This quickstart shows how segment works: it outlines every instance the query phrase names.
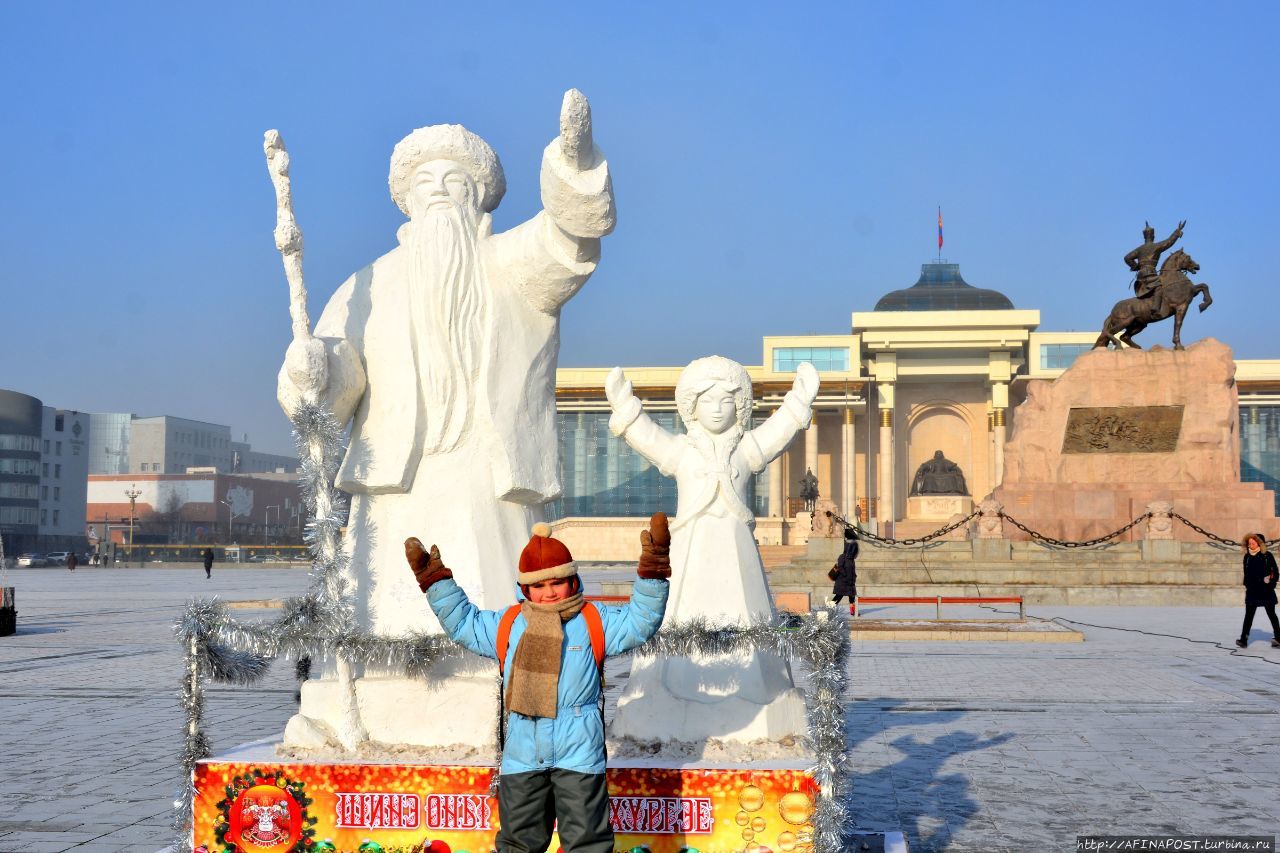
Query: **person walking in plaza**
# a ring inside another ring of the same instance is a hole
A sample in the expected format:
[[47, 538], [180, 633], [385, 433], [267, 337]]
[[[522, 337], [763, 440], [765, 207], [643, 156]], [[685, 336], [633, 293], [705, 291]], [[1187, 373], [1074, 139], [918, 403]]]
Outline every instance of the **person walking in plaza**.
[[555, 821], [565, 853], [614, 853], [614, 835], [609, 822], [603, 713], [601, 705], [603, 657], [629, 651], [654, 636], [664, 616], [668, 594], [670, 536], [665, 514], [655, 513], [641, 537], [641, 555], [630, 601], [624, 606], [599, 607], [584, 600], [582, 583], [567, 547], [550, 536], [550, 527], [538, 523], [520, 557], [517, 581], [526, 600], [503, 611], [481, 610], [472, 604], [433, 544], [428, 551], [416, 537], [404, 542], [408, 563], [446, 635], [475, 653], [499, 661], [506, 715], [498, 795], [501, 823], [494, 846], [504, 853], [541, 853], [549, 847]]
[[1275, 590], [1280, 573], [1275, 559], [1266, 546], [1264, 536], [1255, 533], [1246, 535], [1242, 543], [1244, 549], [1243, 562], [1243, 584], [1245, 588], [1245, 612], [1241, 635], [1235, 644], [1242, 649], [1246, 647], [1257, 607], [1263, 608], [1269, 618], [1273, 631], [1272, 647], [1280, 648], [1280, 622], [1276, 614], [1277, 596]]
[[66, 560], [66, 566], [70, 571], [74, 572], [78, 564], [77, 554], [73, 551], [69, 551]]
[[834, 583], [831, 601], [832, 606], [839, 605], [842, 598], [849, 598], [851, 610], [856, 596], [856, 559], [859, 549], [855, 528], [846, 527], [844, 531], [844, 543], [843, 550], [828, 575]]
[[211, 578], [211, 571], [214, 560], [214, 554], [212, 548], [207, 547], [204, 551], [202, 556], [204, 569], [205, 570], [207, 579]]

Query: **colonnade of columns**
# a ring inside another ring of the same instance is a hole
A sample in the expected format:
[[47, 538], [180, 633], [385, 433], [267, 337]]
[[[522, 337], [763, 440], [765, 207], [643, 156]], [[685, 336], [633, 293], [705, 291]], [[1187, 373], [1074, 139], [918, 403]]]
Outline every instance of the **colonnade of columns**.
[[[868, 410], [868, 428], [878, 427], [878, 446], [865, 484], [869, 507], [875, 507], [871, 518], [881, 524], [895, 520], [900, 495], [896, 493], [902, 481], [896, 474], [896, 420], [894, 401], [894, 383], [880, 382], [877, 388], [877, 406]], [[839, 483], [819, 483], [823, 497], [835, 501], [846, 518], [855, 519], [858, 513], [855, 407], [850, 405], [836, 409], [840, 422], [839, 457], [824, 474]], [[816, 411], [803, 439], [803, 466], [800, 471], [787, 470], [783, 455], [772, 461], [767, 470], [769, 515], [786, 515], [787, 482], [797, 483], [806, 469], [819, 474], [820, 413], [827, 410]], [[1006, 383], [992, 383], [988, 415], [989, 447], [989, 483], [1000, 484], [1004, 473], [1004, 452], [1007, 430], [1008, 388]]]

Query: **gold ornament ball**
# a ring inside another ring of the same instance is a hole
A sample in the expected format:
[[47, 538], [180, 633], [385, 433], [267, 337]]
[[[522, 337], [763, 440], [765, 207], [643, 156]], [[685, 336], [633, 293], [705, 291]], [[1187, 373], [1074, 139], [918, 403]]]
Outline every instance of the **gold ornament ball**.
[[746, 811], [739, 811], [735, 817], [735, 822], [741, 826], [745, 826], [750, 822], [750, 818]]
[[751, 842], [754, 840], [756, 833], [752, 829], [748, 828], [743, 830], [742, 837], [745, 842]]
[[814, 812], [814, 806], [808, 795], [799, 791], [793, 791], [783, 796], [779, 802], [779, 812], [784, 821], [790, 824], [799, 826], [806, 823]]
[[777, 843], [780, 850], [788, 853], [796, 848], [797, 844], [797, 839], [795, 833], [788, 831], [781, 832], [777, 839]]
[[764, 803], [764, 793], [759, 787], [749, 784], [740, 791], [739, 800], [742, 809], [748, 812], [752, 812], [760, 810]]
[[761, 817], [755, 817], [751, 823], [751, 828], [757, 832], [760, 832], [764, 830], [766, 826], [766, 821]]

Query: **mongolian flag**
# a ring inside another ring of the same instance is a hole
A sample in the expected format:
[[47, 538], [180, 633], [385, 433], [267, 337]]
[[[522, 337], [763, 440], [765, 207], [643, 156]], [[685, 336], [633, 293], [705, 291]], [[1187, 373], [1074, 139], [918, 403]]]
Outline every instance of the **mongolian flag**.
[[940, 206], [938, 209], [938, 248], [940, 252], [943, 245], [943, 221]]

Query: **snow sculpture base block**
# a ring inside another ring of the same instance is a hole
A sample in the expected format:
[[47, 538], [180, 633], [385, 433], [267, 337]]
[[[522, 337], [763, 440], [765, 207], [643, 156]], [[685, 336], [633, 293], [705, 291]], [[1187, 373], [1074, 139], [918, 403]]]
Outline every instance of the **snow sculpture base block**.
[[[469, 744], [479, 751], [490, 753], [495, 749], [498, 712], [496, 665], [490, 665], [491, 673], [473, 671], [448, 675], [447, 681], [431, 684], [419, 679], [391, 676], [359, 678], [355, 681], [356, 699], [360, 720], [371, 746], [378, 744], [400, 747], [445, 747], [456, 744]], [[284, 735], [285, 744], [292, 747], [337, 749], [345, 699], [337, 679], [311, 679], [301, 686], [301, 712], [289, 720]], [[423, 719], [432, 719], [433, 725], [423, 726]]]
[[[311, 848], [355, 853], [364, 841], [375, 841], [385, 850], [420, 850], [438, 840], [453, 850], [484, 851], [492, 849], [501, 817], [496, 796], [488, 795], [494, 769], [487, 765], [384, 763], [312, 763], [279, 760], [269, 742], [258, 742], [201, 762], [195, 767], [194, 846], [216, 851], [236, 843], [238, 849], [291, 849], [314, 818]], [[612, 762], [607, 774], [616, 849], [625, 850], [646, 846], [653, 853], [676, 853], [689, 847], [702, 851], [742, 849], [754, 844], [774, 850], [811, 850], [813, 812], [819, 789], [799, 763], [752, 762], [752, 766], [716, 767], [633, 761]], [[277, 839], [274, 846], [245, 844], [254, 838]], [[549, 849], [559, 849], [560, 839], [553, 835]]]
[[788, 662], [773, 654], [756, 652], [740, 652], [721, 655], [694, 655], [690, 657], [633, 658], [632, 670], [618, 702], [618, 710], [609, 729], [610, 736], [646, 742], [699, 742], [713, 739], [736, 742], [797, 740], [808, 732], [803, 692], [795, 687]]

